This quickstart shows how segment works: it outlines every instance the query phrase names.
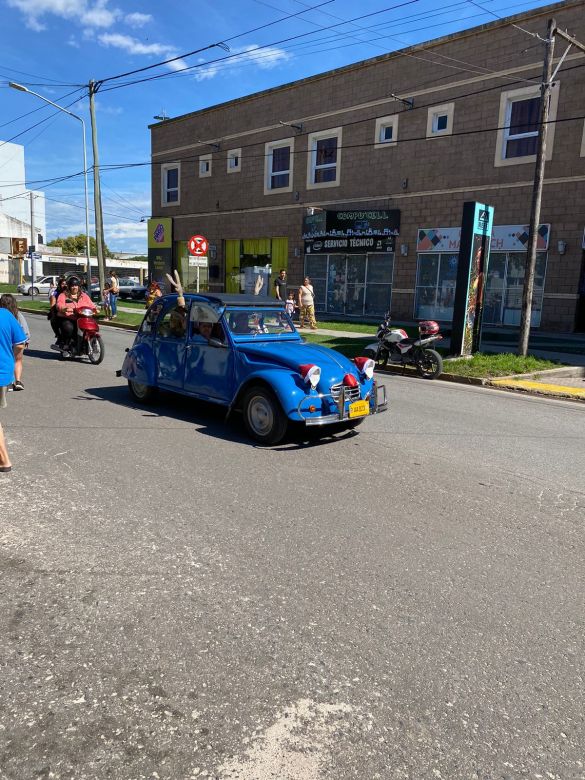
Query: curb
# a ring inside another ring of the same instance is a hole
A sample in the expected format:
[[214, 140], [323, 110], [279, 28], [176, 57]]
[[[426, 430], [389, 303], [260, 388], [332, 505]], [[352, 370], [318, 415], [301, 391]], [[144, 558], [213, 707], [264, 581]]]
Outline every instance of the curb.
[[[507, 377], [489, 378], [471, 377], [442, 373], [435, 381], [442, 381], [482, 387], [513, 392], [520, 392], [531, 395], [552, 397], [579, 402], [585, 402], [585, 390], [574, 389], [558, 385], [537, 382], [533, 381], [535, 374], [512, 375]], [[537, 376], [551, 375], [560, 377], [565, 376], [585, 376], [585, 367], [565, 367], [558, 369], [550, 369], [538, 372]], [[386, 369], [378, 369], [378, 373], [409, 375], [422, 379], [414, 369], [408, 368], [403, 372], [402, 366], [387, 366]]]

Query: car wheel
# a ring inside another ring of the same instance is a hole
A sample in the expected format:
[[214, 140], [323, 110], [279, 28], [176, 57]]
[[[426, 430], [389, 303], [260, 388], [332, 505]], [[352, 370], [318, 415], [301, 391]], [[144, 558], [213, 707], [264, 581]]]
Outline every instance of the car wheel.
[[39, 295], [39, 289], [36, 287], [32, 288], [31, 289], [30, 291], [29, 289], [29, 294]]
[[285, 434], [288, 426], [288, 421], [282, 409], [278, 400], [272, 391], [262, 386], [254, 386], [247, 391], [244, 397], [242, 406], [245, 426], [250, 436], [265, 445], [272, 445], [281, 441]]
[[133, 380], [128, 380], [128, 386], [130, 394], [134, 400], [140, 403], [147, 403], [153, 401], [157, 393], [157, 388], [145, 384], [139, 383]]

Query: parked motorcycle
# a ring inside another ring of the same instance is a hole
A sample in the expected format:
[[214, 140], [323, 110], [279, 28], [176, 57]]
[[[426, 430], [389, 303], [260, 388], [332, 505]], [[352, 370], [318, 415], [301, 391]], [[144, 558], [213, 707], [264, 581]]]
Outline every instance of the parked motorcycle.
[[66, 359], [77, 357], [87, 356], [92, 364], [97, 365], [103, 361], [105, 354], [104, 344], [99, 333], [99, 326], [93, 310], [88, 307], [79, 309], [77, 314], [76, 323], [76, 331], [72, 339], [67, 343], [51, 346], [61, 353], [61, 358]]
[[385, 367], [388, 362], [400, 364], [404, 367], [408, 365], [413, 365], [421, 377], [431, 379], [438, 377], [443, 372], [443, 361], [441, 356], [436, 350], [429, 348], [430, 344], [442, 339], [437, 321], [423, 321], [419, 323], [419, 337], [415, 339], [409, 337], [405, 330], [397, 328], [391, 328], [390, 321], [390, 312], [387, 312], [377, 331], [377, 342], [367, 345], [365, 354], [372, 357], [376, 362], [379, 369]]

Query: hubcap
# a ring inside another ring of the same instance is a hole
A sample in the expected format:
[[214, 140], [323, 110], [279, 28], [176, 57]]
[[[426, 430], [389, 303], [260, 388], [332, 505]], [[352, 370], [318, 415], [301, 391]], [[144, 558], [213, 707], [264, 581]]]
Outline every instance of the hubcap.
[[144, 384], [139, 383], [132, 381], [132, 388], [134, 392], [137, 397], [142, 398], [146, 395], [148, 386]]
[[248, 408], [248, 421], [255, 432], [260, 435], [266, 435], [272, 429], [274, 422], [274, 416], [272, 406], [263, 396], [255, 396], [250, 401]]

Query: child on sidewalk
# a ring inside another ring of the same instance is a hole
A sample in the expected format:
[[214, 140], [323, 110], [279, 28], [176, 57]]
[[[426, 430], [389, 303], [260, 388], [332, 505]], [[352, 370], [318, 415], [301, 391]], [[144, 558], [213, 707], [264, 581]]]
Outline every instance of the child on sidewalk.
[[111, 286], [109, 282], [105, 282], [103, 290], [103, 296], [101, 304], [104, 314], [104, 320], [108, 321], [112, 318], [111, 301]]
[[294, 293], [289, 291], [285, 304], [285, 309], [286, 311], [292, 319], [294, 317], [295, 307]]

